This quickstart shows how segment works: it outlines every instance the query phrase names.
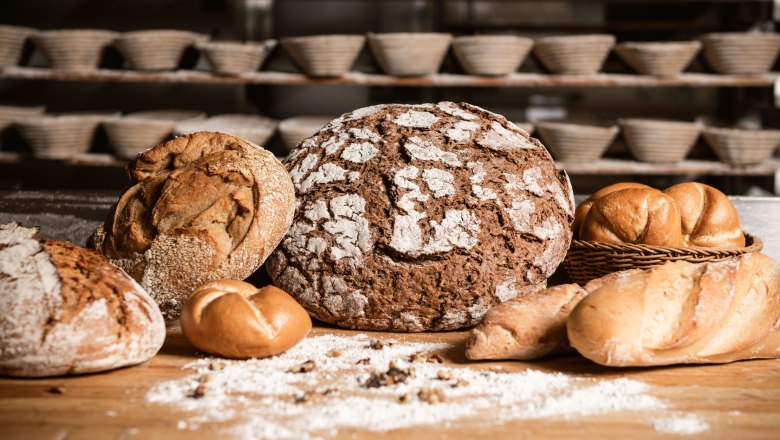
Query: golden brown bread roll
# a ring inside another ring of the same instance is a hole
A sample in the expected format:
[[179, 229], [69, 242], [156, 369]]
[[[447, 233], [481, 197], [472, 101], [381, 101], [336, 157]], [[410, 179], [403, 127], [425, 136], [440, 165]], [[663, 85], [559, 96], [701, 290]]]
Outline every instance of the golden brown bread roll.
[[711, 186], [695, 182], [686, 182], [668, 188], [663, 192], [675, 200], [680, 209], [684, 246], [715, 247], [745, 247], [744, 236], [736, 209], [726, 195]]
[[623, 189], [634, 188], [651, 188], [648, 186], [640, 183], [632, 182], [622, 182], [610, 185], [603, 188], [594, 193], [578, 205], [575, 211], [575, 218], [572, 227], [574, 238], [578, 238], [579, 234], [580, 228], [592, 205], [595, 201], [609, 194]]
[[660, 191], [650, 188], [628, 188], [611, 193], [595, 201], [583, 222], [580, 233], [580, 239], [599, 242], [642, 244], [662, 246], [683, 246], [683, 241], [679, 209], [674, 199]]
[[200, 350], [209, 353], [230, 358], [261, 358], [279, 354], [294, 346], [308, 334], [312, 325], [309, 315], [289, 294], [271, 285], [258, 289], [247, 282], [231, 280], [218, 280], [205, 283], [197, 288], [188, 299], [180, 317], [182, 331], [187, 340]]
[[243, 279], [255, 272], [287, 232], [295, 209], [295, 198], [292, 182], [283, 165], [269, 152], [254, 144], [230, 135], [213, 132], [201, 132], [181, 136], [143, 152], [126, 167], [133, 185], [123, 193], [104, 224], [93, 234], [93, 243], [96, 248], [145, 287], [158, 303], [167, 321], [175, 321], [187, 297], [193, 289], [205, 281], [222, 278]]
[[473, 360], [488, 359], [506, 359], [531, 360], [555, 353], [563, 353], [572, 351], [566, 334], [566, 321], [571, 311], [588, 293], [618, 277], [641, 271], [637, 269], [615, 273], [591, 281], [583, 287], [573, 284], [559, 285], [517, 297], [493, 308], [485, 315], [480, 323], [471, 331], [467, 342], [466, 357]]
[[567, 329], [571, 345], [584, 356], [602, 365], [615, 366], [647, 366], [686, 363], [723, 363], [746, 359], [780, 357], [780, 265], [765, 254], [751, 253], [726, 261], [697, 264], [685, 262], [672, 262], [616, 280], [594, 291], [577, 305], [569, 318]]

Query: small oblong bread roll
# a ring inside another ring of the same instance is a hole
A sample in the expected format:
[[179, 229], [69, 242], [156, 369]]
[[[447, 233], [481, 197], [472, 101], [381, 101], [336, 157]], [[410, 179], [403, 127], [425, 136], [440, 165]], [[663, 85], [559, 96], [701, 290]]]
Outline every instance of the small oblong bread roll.
[[478, 325], [470, 332], [466, 350], [466, 357], [473, 360], [489, 359], [496, 360], [500, 359], [533, 360], [550, 354], [572, 352], [566, 333], [566, 322], [571, 311], [588, 293], [619, 277], [623, 277], [642, 270], [633, 269], [626, 271], [613, 273], [591, 281], [583, 287], [576, 284], [565, 284], [544, 289], [514, 298], [489, 310]]
[[780, 264], [762, 253], [750, 253], [729, 260], [699, 264], [672, 262], [618, 279], [595, 290], [575, 307], [567, 322], [567, 333], [572, 346], [585, 357], [599, 364], [610, 366], [651, 366], [676, 364], [723, 363], [747, 359], [780, 357]]

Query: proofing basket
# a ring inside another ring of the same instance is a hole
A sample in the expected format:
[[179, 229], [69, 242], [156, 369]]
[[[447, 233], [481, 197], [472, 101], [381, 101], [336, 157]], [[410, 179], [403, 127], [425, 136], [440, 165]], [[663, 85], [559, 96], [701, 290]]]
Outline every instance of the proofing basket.
[[7, 25], [0, 25], [0, 70], [6, 67], [16, 66], [19, 61], [25, 42], [29, 36], [36, 31], [31, 28]]
[[49, 66], [54, 69], [71, 70], [88, 70], [97, 68], [104, 48], [111, 44], [119, 34], [112, 31], [93, 29], [65, 29], [61, 30], [40, 31], [32, 35], [32, 39], [36, 45], [49, 62]]
[[33, 157], [40, 159], [55, 160], [67, 160], [78, 154], [86, 153], [90, 148], [96, 129], [100, 123], [115, 116], [107, 114], [68, 114], [64, 115], [46, 115], [29, 118], [23, 121], [16, 121], [14, 125], [31, 148]]
[[201, 118], [204, 114], [197, 112], [189, 111], [165, 110], [163, 111], [152, 111], [133, 113], [117, 118], [105, 121], [103, 125], [116, 156], [123, 159], [133, 159], [140, 153], [162, 142], [171, 135], [178, 120], [179, 121]]
[[697, 41], [688, 41], [684, 42], [630, 42], [618, 44], [615, 48], [615, 52], [638, 73], [646, 75], [659, 76], [674, 76], [680, 74], [690, 64], [701, 48], [701, 43]]
[[282, 39], [281, 44], [286, 53], [307, 76], [318, 77], [339, 77], [349, 72], [365, 42], [365, 37], [361, 35], [318, 35], [314, 36], [291, 37]]
[[281, 122], [278, 127], [285, 148], [290, 151], [296, 147], [301, 142], [305, 139], [313, 135], [328, 123], [335, 118], [324, 116], [300, 116], [286, 119]]
[[619, 131], [617, 126], [606, 127], [558, 122], [537, 122], [536, 128], [546, 146], [556, 160], [567, 162], [591, 162], [600, 158], [615, 138]]
[[113, 43], [133, 69], [142, 70], [172, 70], [178, 67], [182, 54], [186, 48], [198, 42], [203, 42], [207, 40], [208, 36], [187, 31], [177, 30], [145, 30], [122, 33]]
[[177, 123], [173, 133], [179, 135], [202, 131], [208, 131], [219, 132], [236, 136], [260, 146], [264, 146], [274, 133], [278, 124], [275, 120], [257, 115], [235, 114], [225, 114], [215, 116], [202, 120], [193, 120]]
[[566, 271], [573, 282], [582, 285], [593, 279], [615, 272], [631, 269], [646, 269], [673, 261], [685, 261], [693, 263], [702, 263], [726, 260], [747, 253], [760, 251], [763, 247], [763, 243], [759, 238], [745, 233], [746, 246], [741, 248], [666, 247], [637, 244], [617, 244], [591, 241], [573, 240], [563, 264]]
[[703, 136], [720, 160], [725, 163], [732, 165], [748, 165], [761, 163], [771, 157], [780, 142], [780, 130], [748, 130], [710, 127], [703, 130]]
[[611, 35], [573, 35], [569, 36], [562, 36], [546, 37], [535, 40], [534, 53], [547, 68], [555, 73], [562, 74], [583, 75], [596, 74], [602, 67], [604, 62], [615, 43], [615, 37]]
[[769, 33], [711, 33], [700, 38], [703, 44], [705, 59], [715, 71], [725, 74], [758, 74], [767, 72], [771, 67], [780, 49], [780, 35]]
[[245, 73], [254, 72], [258, 70], [276, 44], [276, 40], [268, 40], [263, 42], [250, 42], [246, 43], [236, 42], [206, 42], [197, 44], [196, 46], [204, 56], [210, 65], [213, 72], [220, 75], [235, 76]]
[[474, 36], [464, 36], [456, 37], [453, 41], [453, 52], [466, 73], [474, 75], [495, 76], [505, 75], [515, 72], [521, 64], [533, 46], [533, 39], [507, 35], [478, 35]]
[[27, 118], [42, 115], [45, 110], [45, 106], [22, 106], [0, 105], [0, 132], [4, 131], [12, 125], [16, 121], [22, 121]]
[[643, 162], [664, 163], [679, 162], [686, 157], [699, 137], [700, 129], [697, 124], [688, 122], [642, 119], [620, 119], [619, 123], [624, 137], [631, 153], [636, 159]]
[[370, 48], [379, 65], [386, 74], [397, 76], [423, 76], [437, 73], [452, 40], [452, 35], [444, 33], [384, 33], [380, 34], [369, 34], [368, 39]]

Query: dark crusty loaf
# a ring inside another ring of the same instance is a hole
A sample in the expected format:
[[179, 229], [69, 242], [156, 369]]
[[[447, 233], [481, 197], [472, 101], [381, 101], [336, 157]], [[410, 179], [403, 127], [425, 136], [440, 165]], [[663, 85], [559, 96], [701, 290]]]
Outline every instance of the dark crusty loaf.
[[38, 240], [36, 229], [25, 228], [13, 223], [0, 226], [0, 374], [35, 377], [101, 371], [143, 362], [152, 357], [161, 347], [165, 337], [165, 325], [157, 305], [137, 283], [94, 251], [81, 248], [67, 242]]
[[295, 204], [292, 184], [284, 167], [270, 152], [239, 138], [222, 133], [201, 132], [178, 137], [144, 152], [128, 165], [127, 170], [133, 185], [123, 193], [104, 224], [93, 236], [94, 245], [111, 261], [126, 271], [148, 290], [158, 303], [168, 321], [177, 319], [186, 298], [194, 288], [206, 281], [217, 279], [244, 279], [257, 270], [289, 228]]
[[563, 259], [570, 243], [573, 202], [571, 186], [564, 171], [557, 169], [544, 145], [502, 117], [471, 105], [443, 102], [438, 104], [377, 106], [360, 109], [336, 119], [292, 151], [286, 163], [296, 189], [298, 206], [292, 228], [266, 264], [275, 284], [296, 297], [317, 319], [351, 328], [404, 331], [447, 330], [475, 324], [489, 308], [548, 278]]

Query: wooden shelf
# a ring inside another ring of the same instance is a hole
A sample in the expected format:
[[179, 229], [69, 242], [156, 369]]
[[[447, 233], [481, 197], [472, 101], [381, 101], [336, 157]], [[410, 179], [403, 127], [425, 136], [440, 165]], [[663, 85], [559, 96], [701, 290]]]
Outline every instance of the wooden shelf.
[[354, 72], [335, 78], [312, 78], [296, 73], [263, 71], [235, 76], [218, 76], [205, 71], [185, 70], [158, 72], [101, 69], [78, 71], [68, 71], [28, 67], [10, 67], [0, 72], [0, 79], [66, 81], [94, 81], [139, 83], [148, 82], [164, 83], [305, 85], [321, 84], [399, 87], [606, 87], [771, 87], [780, 74], [776, 72], [758, 75], [729, 75], [689, 73], [673, 77], [657, 77], [630, 74], [552, 75], [532, 73], [517, 73], [503, 77], [485, 77], [461, 74], [444, 73], [420, 77], [397, 77], [381, 74]]
[[738, 167], [715, 161], [701, 160], [687, 160], [677, 163], [659, 164], [640, 162], [632, 160], [610, 159], [601, 159], [595, 162], [587, 163], [571, 163], [557, 162], [558, 165], [572, 175], [596, 174], [607, 175], [707, 175], [730, 176], [774, 176], [780, 169], [780, 159], [771, 159], [760, 164]]
[[[774, 176], [780, 169], [780, 159], [772, 159], [761, 164], [742, 167], [731, 166], [717, 161], [699, 160], [686, 160], [678, 163], [664, 164], [645, 163], [631, 160], [619, 159], [602, 159], [595, 162], [587, 163], [575, 163], [557, 162], [558, 166], [566, 170], [568, 174], [576, 175], [591, 174], [614, 175], [697, 175], [746, 176]], [[87, 153], [75, 156], [70, 160], [58, 161], [62, 164], [73, 166], [108, 166], [123, 167], [128, 162], [109, 154]], [[16, 152], [0, 152], [0, 164], [11, 164], [36, 162], [37, 160], [25, 154]]]

